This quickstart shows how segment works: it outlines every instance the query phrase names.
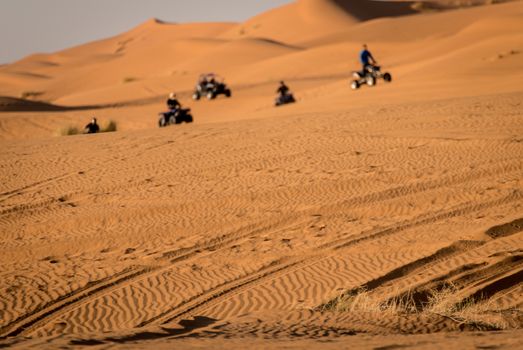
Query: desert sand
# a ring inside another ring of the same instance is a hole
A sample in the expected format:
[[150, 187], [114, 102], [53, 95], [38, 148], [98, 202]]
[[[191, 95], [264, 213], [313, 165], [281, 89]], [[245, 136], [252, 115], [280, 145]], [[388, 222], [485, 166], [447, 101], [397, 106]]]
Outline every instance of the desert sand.
[[[121, 35], [50, 54], [35, 54], [0, 69], [0, 347], [23, 348], [224, 348], [353, 348], [388, 349], [408, 347], [515, 349], [523, 345], [523, 64], [523, 1], [418, 13], [404, 3], [379, 3], [368, 1], [301, 0], [239, 23], [172, 24], [152, 19]], [[366, 43], [384, 69], [392, 73], [393, 81], [353, 91], [349, 85], [362, 43]], [[233, 97], [194, 101], [190, 98], [198, 75], [205, 72], [218, 72], [232, 89]], [[158, 129], [157, 117], [170, 91], [175, 91], [183, 105], [191, 108], [195, 122]], [[117, 122], [118, 132], [91, 135], [61, 136], [61, 130], [71, 126], [81, 128], [95, 115], [101, 123]], [[273, 108], [277, 83], [284, 79], [298, 99], [296, 104]]]

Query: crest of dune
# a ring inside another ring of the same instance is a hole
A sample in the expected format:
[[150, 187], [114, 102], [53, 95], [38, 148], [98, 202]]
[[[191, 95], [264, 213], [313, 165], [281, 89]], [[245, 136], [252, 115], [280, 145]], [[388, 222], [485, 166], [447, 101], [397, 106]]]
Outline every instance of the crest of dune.
[[297, 44], [305, 42], [309, 40], [345, 30], [362, 21], [382, 17], [408, 14], [412, 12], [407, 4], [379, 2], [370, 0], [299, 0], [293, 3], [259, 15], [227, 32], [224, 36], [228, 38], [249, 37], [267, 37], [288, 43]]

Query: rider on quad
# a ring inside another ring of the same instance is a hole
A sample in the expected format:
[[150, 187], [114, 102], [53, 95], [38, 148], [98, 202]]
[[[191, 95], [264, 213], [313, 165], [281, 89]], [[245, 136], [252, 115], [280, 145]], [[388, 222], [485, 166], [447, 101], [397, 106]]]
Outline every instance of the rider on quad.
[[283, 82], [285, 81], [280, 81], [280, 86], [278, 88], [276, 92], [279, 93], [280, 97], [286, 96], [289, 91], [289, 89], [288, 86]]
[[360, 88], [364, 84], [371, 86], [375, 86], [378, 79], [382, 79], [386, 82], [391, 82], [392, 78], [390, 73], [381, 71], [381, 67], [377, 65], [376, 60], [368, 49], [366, 44], [364, 44], [363, 49], [360, 53], [360, 61], [362, 65], [362, 71], [357, 71], [353, 72], [353, 79], [351, 83], [351, 88], [355, 90]]
[[367, 71], [367, 67], [372, 65], [372, 66], [377, 64], [376, 60], [374, 58], [368, 48], [366, 44], [363, 44], [363, 49], [360, 53], [360, 61], [362, 65], [362, 76], [365, 76]]
[[170, 111], [174, 113], [177, 109], [181, 108], [181, 104], [179, 102], [176, 97], [176, 95], [173, 91], [172, 93], [170, 93], [169, 97], [166, 103]]
[[160, 127], [162, 127], [173, 124], [179, 124], [183, 122], [189, 123], [193, 122], [193, 118], [189, 111], [192, 111], [188, 108], [182, 108], [181, 103], [177, 100], [175, 92], [170, 93], [168, 100], [166, 102], [169, 110], [167, 112], [159, 113], [160, 118], [158, 123]]
[[293, 94], [291, 93], [289, 87], [283, 82], [285, 81], [280, 81], [280, 85], [276, 91], [279, 94], [275, 101], [275, 106], [279, 106], [290, 103], [294, 103], [295, 101]]
[[181, 105], [179, 101], [177, 100], [175, 92], [171, 92], [166, 102], [168, 108], [168, 112], [160, 113], [161, 116], [160, 121], [160, 126], [167, 125], [171, 117], [175, 117], [177, 113], [177, 112], [181, 110]]
[[208, 84], [207, 76], [203, 75], [201, 75], [196, 86], [197, 91], [201, 92], [205, 90]]
[[192, 96], [193, 100], [198, 100], [202, 97], [207, 97], [207, 99], [211, 100], [222, 94], [227, 97], [231, 97], [231, 91], [224, 82], [223, 78], [218, 76], [212, 72], [207, 74], [203, 74], [199, 77], [198, 82]]

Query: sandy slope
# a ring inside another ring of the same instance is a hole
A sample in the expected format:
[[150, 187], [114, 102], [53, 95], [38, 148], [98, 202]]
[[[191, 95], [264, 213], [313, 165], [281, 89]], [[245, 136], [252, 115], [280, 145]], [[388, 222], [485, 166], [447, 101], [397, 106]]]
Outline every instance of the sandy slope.
[[300, 0], [285, 6], [281, 7], [255, 17], [248, 21], [227, 32], [224, 36], [228, 38], [255, 37], [268, 37], [286, 42], [298, 44], [316, 38], [335, 33], [359, 22], [381, 17], [404, 15], [414, 12], [405, 4], [392, 4], [385, 2], [376, 2], [365, 0], [346, 1], [342, 0]]
[[[163, 110], [163, 101], [169, 91], [178, 91], [183, 102], [194, 108], [197, 122], [222, 121], [296, 112], [293, 108], [300, 110], [323, 109], [335, 104], [337, 108], [367, 104], [374, 99], [390, 104], [429, 98], [441, 98], [455, 96], [474, 96], [499, 92], [511, 92], [520, 90], [523, 20], [521, 1], [502, 5], [480, 7], [441, 13], [379, 19], [346, 25], [342, 31], [299, 46], [269, 38], [226, 39], [222, 37], [234, 24], [171, 25], [150, 21], [129, 32], [113, 38], [49, 55], [36, 55], [0, 69], [0, 94], [11, 96], [36, 93], [36, 98], [64, 106], [92, 106], [96, 110], [66, 113], [67, 120], [81, 119], [81, 126], [94, 114], [117, 120], [123, 129], [155, 128], [156, 113]], [[352, 69], [358, 69], [357, 54], [363, 40], [368, 42], [379, 61], [392, 73], [397, 84], [370, 91], [366, 90], [347, 96], [346, 86]], [[206, 71], [216, 71], [224, 76], [239, 99], [193, 104], [190, 100], [190, 93], [199, 74]], [[22, 118], [23, 128], [9, 121], [0, 137], [49, 136], [68, 124], [45, 120], [43, 129], [39, 123], [29, 129], [36, 119], [29, 115], [31, 123]], [[285, 78], [304, 103], [280, 113], [270, 109], [276, 82]], [[262, 15], [267, 21], [279, 18], [277, 13]], [[115, 104], [119, 107], [129, 106], [124, 113], [112, 108]]]
[[[370, 2], [300, 1], [240, 24], [166, 24], [153, 20], [119, 36], [50, 55], [36, 55], [0, 68], [1, 95], [18, 96], [27, 91], [53, 105], [2, 97], [0, 104], [20, 112], [0, 112], [0, 326], [1, 346], [44, 348], [87, 346], [136, 348], [177, 346], [217, 348], [242, 347], [246, 339], [256, 348], [284, 346], [334, 348], [351, 344], [365, 348], [412, 346], [459, 348], [464, 346], [514, 348], [523, 338], [521, 331], [523, 224], [523, 122], [523, 2], [428, 14], [381, 18], [397, 12]], [[393, 84], [349, 91], [349, 71], [358, 67], [356, 56], [363, 38], [394, 77]], [[419, 303], [420, 313], [408, 315], [366, 308], [351, 312], [336, 310], [340, 296], [366, 289], [370, 298], [382, 302], [411, 295]], [[233, 86], [233, 99], [190, 102], [195, 77], [204, 70], [219, 70]], [[157, 130], [155, 113], [163, 109], [164, 96], [173, 89], [193, 111], [196, 123]], [[420, 312], [432, 290], [452, 288], [453, 304], [465, 301], [484, 318], [463, 318], [440, 311]], [[56, 132], [66, 125], [83, 126], [92, 115], [118, 121], [119, 133], [56, 138]], [[275, 110], [271, 102], [279, 79], [288, 80], [300, 103]], [[301, 32], [279, 30], [284, 20], [289, 28], [302, 28]], [[239, 28], [257, 28], [239, 35]], [[505, 327], [504, 333], [486, 331]]]

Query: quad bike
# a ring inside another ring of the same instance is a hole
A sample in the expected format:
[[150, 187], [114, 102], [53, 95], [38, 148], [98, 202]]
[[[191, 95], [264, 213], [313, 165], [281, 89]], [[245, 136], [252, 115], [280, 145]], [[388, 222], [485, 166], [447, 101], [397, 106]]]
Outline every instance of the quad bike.
[[224, 79], [215, 74], [210, 73], [201, 75], [197, 84], [194, 92], [192, 96], [193, 100], [198, 100], [204, 96], [209, 100], [215, 99], [218, 95], [222, 94], [229, 98], [232, 94], [231, 91], [224, 82]]
[[191, 109], [186, 109], [180, 108], [180, 109], [168, 111], [168, 112], [159, 113], [160, 118], [158, 122], [160, 127], [164, 127], [169, 125], [180, 124], [184, 122], [189, 123], [193, 122], [193, 117], [190, 113]]
[[287, 94], [280, 95], [276, 98], [275, 102], [275, 106], [277, 107], [283, 105], [296, 102], [294, 97], [292, 93], [285, 93]]
[[368, 65], [365, 70], [364, 74], [360, 71], [353, 72], [354, 79], [351, 83], [351, 88], [355, 90], [360, 88], [361, 85], [375, 86], [378, 79], [382, 79], [386, 82], [391, 82], [392, 78], [391, 74], [387, 72], [381, 73], [380, 66], [372, 65]]

